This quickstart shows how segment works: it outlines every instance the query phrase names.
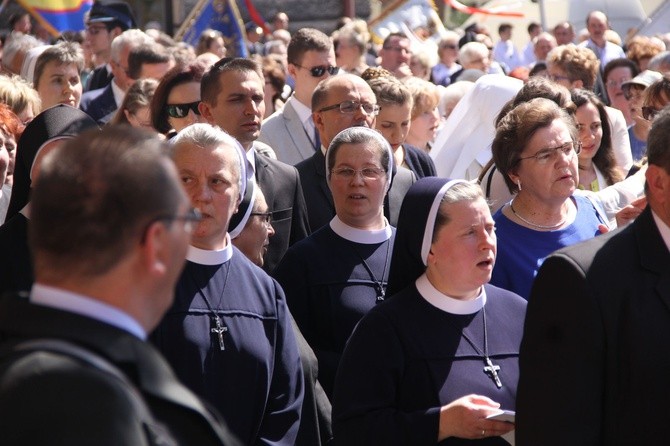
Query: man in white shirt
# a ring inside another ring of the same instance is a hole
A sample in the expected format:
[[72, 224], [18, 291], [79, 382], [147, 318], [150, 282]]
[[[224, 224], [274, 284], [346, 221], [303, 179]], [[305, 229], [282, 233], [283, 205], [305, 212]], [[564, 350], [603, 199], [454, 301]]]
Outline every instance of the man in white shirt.
[[334, 49], [330, 38], [320, 31], [310, 28], [302, 28], [293, 35], [287, 49], [288, 71], [295, 81], [295, 90], [282, 109], [274, 113], [263, 122], [258, 140], [269, 145], [274, 149], [278, 160], [288, 164], [293, 165], [311, 156], [321, 145], [312, 118], [311, 102], [313, 92], [320, 81], [337, 72]]
[[523, 58], [511, 40], [513, 27], [510, 23], [504, 23], [499, 26], [499, 33], [500, 39], [493, 48], [493, 56], [494, 60], [501, 64], [506, 71], [508, 72], [523, 64]]
[[602, 11], [591, 11], [588, 15], [586, 21], [587, 30], [589, 31], [589, 39], [579, 45], [592, 50], [596, 55], [600, 61], [601, 71], [608, 62], [614, 59], [626, 57], [622, 48], [615, 44], [606, 40], [605, 33], [610, 27], [607, 17]]

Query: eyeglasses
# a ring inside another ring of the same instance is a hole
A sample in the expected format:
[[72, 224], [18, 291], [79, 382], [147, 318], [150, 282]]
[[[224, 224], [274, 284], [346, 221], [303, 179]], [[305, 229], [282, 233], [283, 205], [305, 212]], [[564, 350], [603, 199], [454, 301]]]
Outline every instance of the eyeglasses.
[[305, 69], [309, 71], [312, 77], [318, 78], [323, 76], [327, 71], [330, 75], [334, 75], [339, 72], [339, 68], [336, 66], [326, 65], [316, 66], [309, 68], [301, 66], [297, 64], [293, 64], [298, 67]]
[[332, 169], [331, 173], [343, 179], [349, 180], [353, 179], [356, 175], [360, 174], [364, 179], [371, 180], [378, 180], [381, 176], [385, 174], [385, 170], [378, 168], [365, 168], [358, 170], [352, 168], [346, 167], [336, 169]]
[[582, 146], [581, 142], [569, 141], [557, 147], [543, 149], [531, 156], [525, 157], [521, 157], [517, 160], [520, 161], [530, 159], [535, 159], [540, 164], [545, 164], [556, 159], [560, 153], [570, 157], [574, 154], [580, 154]]
[[194, 223], [201, 221], [202, 217], [201, 213], [196, 208], [190, 208], [185, 215], [160, 215], [150, 220], [145, 227], [142, 233], [141, 240], [142, 245], [145, 241], [147, 232], [154, 223], [161, 221], [171, 222], [172, 221], [184, 221], [184, 229], [187, 233], [191, 234], [194, 228]]
[[320, 109], [319, 112], [322, 112], [337, 109], [339, 108], [339, 111], [344, 114], [349, 114], [354, 113], [361, 108], [368, 115], [376, 116], [379, 112], [380, 108], [377, 104], [363, 103], [349, 100], [340, 103], [325, 107]]
[[642, 109], [642, 115], [644, 119], [651, 122], [662, 110], [663, 109], [660, 110], [650, 106], [643, 106]]
[[250, 215], [253, 216], [261, 216], [263, 221], [267, 226], [271, 225], [271, 224], [273, 217], [273, 213], [268, 211], [269, 212], [251, 212]]
[[629, 78], [622, 78], [618, 80], [613, 79], [609, 79], [606, 83], [607, 86], [613, 88], [622, 86], [622, 84], [631, 80], [631, 78], [627, 77]]
[[167, 113], [169, 117], [176, 118], [183, 118], [187, 116], [191, 109], [196, 115], [200, 115], [200, 111], [198, 110], [198, 106], [201, 101], [197, 101], [192, 103], [182, 104], [167, 104]]
[[92, 35], [96, 35], [103, 31], [107, 31], [107, 27], [103, 25], [104, 26], [92, 26], [90, 25], [86, 27], [86, 32]]
[[443, 45], [439, 48], [444, 49], [449, 49], [454, 50], [458, 48], [457, 45]]

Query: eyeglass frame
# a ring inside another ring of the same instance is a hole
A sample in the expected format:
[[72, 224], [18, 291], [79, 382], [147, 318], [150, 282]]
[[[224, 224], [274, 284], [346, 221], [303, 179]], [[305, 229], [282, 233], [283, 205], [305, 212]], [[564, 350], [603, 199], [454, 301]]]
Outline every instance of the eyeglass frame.
[[[373, 167], [368, 167], [360, 169], [354, 169], [350, 167], [341, 167], [339, 168], [330, 170], [331, 175], [335, 175], [346, 180], [351, 180], [355, 177], [359, 176], [365, 180], [369, 180], [373, 181], [378, 180], [388, 173], [383, 168]], [[366, 172], [372, 173], [375, 175], [366, 175]]]
[[330, 65], [320, 65], [309, 68], [293, 63], [296, 67], [308, 70], [311, 76], [315, 78], [319, 78], [324, 76], [327, 71], [331, 75], [336, 75], [339, 71], [339, 67]]
[[145, 226], [140, 239], [140, 243], [143, 244], [146, 240], [147, 232], [154, 223], [165, 221], [165, 222], [184, 221], [184, 230], [190, 234], [193, 229], [193, 224], [202, 221], [202, 214], [195, 208], [190, 208], [185, 215], [175, 215], [165, 214], [159, 215], [151, 219]]
[[[89, 24], [85, 26], [85, 32], [95, 36], [96, 35], [103, 31], [103, 30], [108, 32], [109, 34], [110, 30], [109, 27], [103, 24], [103, 26], [92, 26], [98, 23], [97, 22], [93, 24]], [[90, 30], [95, 30], [93, 31]]]
[[[202, 101], [200, 100], [193, 102], [189, 103], [171, 104], [166, 104], [165, 106], [166, 112], [169, 117], [176, 118], [180, 119], [185, 118], [189, 115], [188, 111], [191, 110], [197, 115], [201, 115], [200, 110], [199, 112], [198, 106]], [[186, 113], [182, 116], [177, 116], [170, 111], [173, 109], [182, 108], [187, 107]]]
[[[582, 143], [579, 141], [569, 141], [564, 143], [559, 146], [550, 148], [545, 148], [540, 150], [533, 155], [525, 157], [519, 157], [516, 162], [517, 164], [524, 160], [533, 159], [539, 163], [537, 164], [547, 164], [551, 159], [555, 159], [556, 153], [568, 145], [571, 145], [570, 150], [563, 150], [562, 153], [566, 155], [572, 156], [572, 154], [578, 155], [581, 151], [582, 147]], [[546, 158], [538, 158], [538, 155], [542, 156], [546, 155]]]
[[253, 216], [260, 216], [264, 218], [262, 220], [265, 225], [269, 226], [272, 224], [273, 216], [273, 212], [269, 211], [265, 212], [252, 212], [248, 215]]
[[[324, 107], [318, 110], [318, 112], [323, 112], [333, 110], [339, 108], [340, 113], [345, 114], [352, 114], [361, 109], [362, 108], [366, 115], [371, 116], [377, 116], [381, 108], [379, 105], [359, 102], [357, 101], [348, 100], [336, 104]], [[342, 108], [347, 106], [344, 104], [349, 104], [354, 108], [350, 111], [346, 111]], [[364, 108], [367, 106], [371, 106], [372, 110], [369, 112]]]

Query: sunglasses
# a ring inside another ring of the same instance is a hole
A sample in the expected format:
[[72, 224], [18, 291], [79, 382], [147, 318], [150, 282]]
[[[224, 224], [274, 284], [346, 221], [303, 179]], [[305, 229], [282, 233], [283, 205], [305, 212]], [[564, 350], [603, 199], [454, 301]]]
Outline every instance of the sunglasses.
[[642, 109], [642, 115], [645, 120], [649, 121], [653, 121], [654, 119], [662, 110], [655, 109], [654, 107], [648, 106], [643, 106]]
[[310, 73], [312, 77], [318, 78], [323, 76], [327, 71], [330, 75], [334, 75], [338, 73], [339, 68], [335, 66], [317, 66], [310, 68], [305, 67], [295, 64], [293, 64], [297, 67], [307, 69]]
[[175, 118], [183, 118], [187, 116], [191, 109], [196, 115], [200, 115], [200, 111], [198, 110], [198, 106], [201, 101], [197, 101], [192, 103], [182, 104], [166, 104], [167, 112], [168, 116]]

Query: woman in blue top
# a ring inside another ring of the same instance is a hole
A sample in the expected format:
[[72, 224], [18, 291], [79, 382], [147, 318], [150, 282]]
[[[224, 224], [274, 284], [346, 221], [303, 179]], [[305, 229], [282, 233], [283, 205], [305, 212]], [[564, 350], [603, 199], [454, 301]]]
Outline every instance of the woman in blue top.
[[545, 257], [557, 249], [591, 238], [603, 230], [606, 221], [597, 207], [586, 197], [573, 194], [579, 182], [577, 156], [581, 149], [577, 130], [571, 117], [555, 103], [546, 99], [538, 98], [519, 105], [510, 111], [499, 123], [492, 146], [493, 158], [509, 189], [517, 196], [495, 214], [498, 240], [498, 258], [493, 273], [491, 283], [528, 298], [533, 280]]

